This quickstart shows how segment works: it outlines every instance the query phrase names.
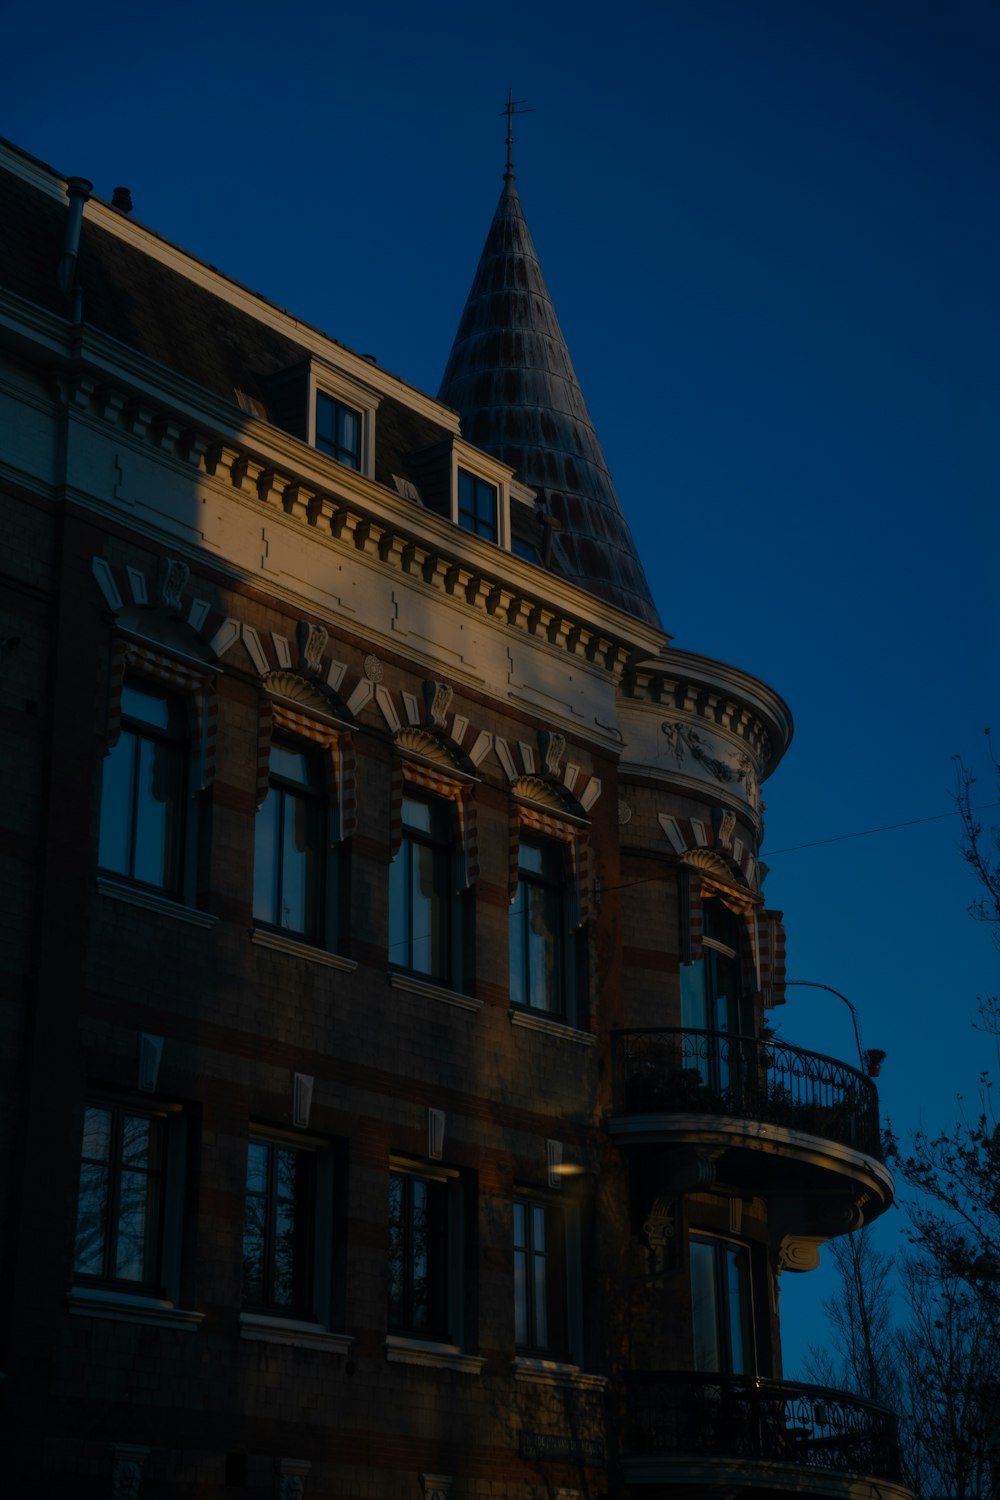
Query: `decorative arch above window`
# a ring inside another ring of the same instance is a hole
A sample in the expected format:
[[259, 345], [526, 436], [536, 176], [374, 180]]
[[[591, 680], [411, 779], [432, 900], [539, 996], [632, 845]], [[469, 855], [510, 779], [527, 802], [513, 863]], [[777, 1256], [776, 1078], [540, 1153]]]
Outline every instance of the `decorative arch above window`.
[[332, 717], [333, 704], [312, 681], [292, 671], [280, 670], [267, 673], [262, 680], [263, 692], [259, 704], [256, 800], [259, 809], [268, 793], [272, 739], [275, 731], [319, 745], [325, 750], [326, 788], [335, 817], [332, 824], [335, 841], [340, 842], [351, 837], [357, 825], [356, 760], [350, 726]]
[[122, 724], [122, 696], [126, 677], [133, 677], [158, 686], [166, 692], [178, 695], [184, 701], [189, 741], [197, 754], [193, 790], [201, 790], [213, 784], [215, 770], [218, 706], [215, 684], [216, 669], [206, 663], [203, 668], [193, 662], [182, 661], [165, 653], [129, 640], [120, 639], [115, 642], [111, 664], [106, 749], [109, 755], [120, 739]]
[[565, 803], [550, 784], [538, 778], [522, 777], [513, 786], [518, 800], [514, 802], [509, 852], [509, 901], [514, 902], [519, 881], [521, 836], [524, 829], [540, 837], [559, 841], [566, 846], [572, 868], [573, 900], [572, 927], [575, 931], [586, 923], [590, 914], [589, 846], [589, 825], [567, 810]]
[[457, 758], [443, 741], [428, 730], [410, 725], [399, 730], [393, 740], [402, 753], [395, 759], [392, 776], [390, 822], [390, 857], [394, 859], [401, 846], [403, 828], [402, 805], [405, 786], [417, 787], [430, 795], [449, 801], [453, 805], [456, 822], [456, 845], [461, 851], [460, 870], [461, 880], [460, 889], [468, 889], [478, 880], [480, 871], [477, 808], [474, 791], [477, 781], [458, 764]]

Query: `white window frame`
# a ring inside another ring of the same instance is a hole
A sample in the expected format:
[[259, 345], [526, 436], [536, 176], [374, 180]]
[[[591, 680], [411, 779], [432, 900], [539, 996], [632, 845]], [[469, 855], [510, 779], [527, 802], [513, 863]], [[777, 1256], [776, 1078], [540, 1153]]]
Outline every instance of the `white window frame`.
[[308, 384], [308, 443], [321, 457], [330, 458], [316, 447], [317, 413], [317, 395], [322, 393], [356, 411], [361, 419], [360, 467], [356, 471], [345, 465], [339, 465], [348, 472], [360, 474], [371, 479], [374, 474], [376, 414], [381, 398], [373, 391], [333, 368], [310, 361]]
[[[452, 520], [467, 537], [499, 547], [507, 552], [511, 550], [510, 508], [510, 470], [492, 467], [480, 451], [467, 446], [457, 439], [452, 445], [450, 499]], [[497, 490], [497, 537], [495, 542], [462, 528], [459, 518], [459, 472], [460, 468]]]

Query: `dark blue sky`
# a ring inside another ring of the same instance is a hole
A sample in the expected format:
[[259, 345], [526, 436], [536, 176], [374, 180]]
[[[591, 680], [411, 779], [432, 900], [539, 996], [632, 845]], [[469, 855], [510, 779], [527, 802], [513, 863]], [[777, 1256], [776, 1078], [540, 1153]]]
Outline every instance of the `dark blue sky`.
[[[535, 108], [518, 121], [515, 154], [520, 196], [588, 402], [667, 628], [680, 646], [730, 661], [768, 680], [789, 700], [798, 726], [788, 760], [765, 790], [771, 850], [949, 811], [955, 751], [984, 768], [982, 728], [999, 720], [997, 602], [1000, 370], [1000, 10], [994, 0], [665, 0], [655, 3], [382, 4], [378, 7], [181, 3], [148, 11], [113, 0], [83, 19], [76, 5], [9, 9], [4, 21], [8, 65], [0, 131], [61, 171], [88, 176], [105, 198], [118, 183], [132, 188], [136, 218], [417, 385], [435, 391], [501, 184], [506, 89]], [[791, 973], [843, 989], [861, 1009], [866, 1043], [887, 1049], [882, 1101], [898, 1128], [947, 1120], [985, 1059], [967, 1023], [978, 994], [997, 989], [997, 953], [964, 913], [973, 891], [959, 857], [955, 819], [771, 857], [769, 901], [787, 912]], [[850, 1059], [850, 1017], [834, 998], [800, 989], [779, 1020], [787, 1038]], [[795, 1374], [802, 1305], [824, 1288], [823, 1273], [785, 1281], [787, 1371]]]

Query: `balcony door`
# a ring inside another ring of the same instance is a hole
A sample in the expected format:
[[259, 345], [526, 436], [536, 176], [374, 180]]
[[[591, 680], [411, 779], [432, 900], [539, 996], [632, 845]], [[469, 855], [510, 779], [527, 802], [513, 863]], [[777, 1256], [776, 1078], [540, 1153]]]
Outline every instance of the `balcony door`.
[[745, 1244], [717, 1237], [692, 1235], [690, 1242], [690, 1267], [694, 1368], [699, 1372], [742, 1375], [754, 1373], [755, 1363], [749, 1251]]
[[703, 957], [696, 962], [681, 966], [681, 1013], [684, 1032], [684, 1065], [699, 1072], [703, 1084], [714, 1092], [725, 1093], [732, 1087], [737, 1059], [733, 1040], [741, 1031], [741, 935], [739, 918], [717, 899], [707, 899], [703, 905]]

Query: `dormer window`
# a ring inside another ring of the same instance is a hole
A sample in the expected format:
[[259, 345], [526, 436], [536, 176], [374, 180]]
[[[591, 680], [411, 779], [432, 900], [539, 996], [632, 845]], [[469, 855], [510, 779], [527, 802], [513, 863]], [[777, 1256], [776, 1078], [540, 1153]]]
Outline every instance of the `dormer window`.
[[320, 389], [316, 395], [315, 442], [317, 449], [350, 468], [360, 470], [362, 463], [363, 416], [360, 412]]
[[467, 531], [496, 543], [499, 537], [498, 514], [499, 493], [497, 486], [460, 467], [458, 473], [458, 524]]

